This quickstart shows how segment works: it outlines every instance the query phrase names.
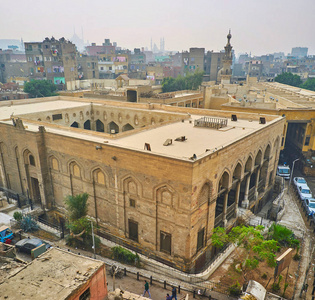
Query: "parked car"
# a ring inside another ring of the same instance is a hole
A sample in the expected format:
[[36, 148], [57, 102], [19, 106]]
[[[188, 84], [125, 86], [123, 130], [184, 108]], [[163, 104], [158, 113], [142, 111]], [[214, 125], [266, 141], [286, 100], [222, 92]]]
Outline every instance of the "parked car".
[[300, 187], [299, 186], [307, 184], [306, 180], [302, 177], [294, 177], [293, 182], [296, 188]]
[[25, 238], [27, 239], [23, 239], [17, 242], [15, 245], [18, 250], [19, 251], [31, 254], [31, 250], [38, 247], [43, 244], [47, 245], [46, 246], [46, 250], [52, 246], [40, 239], [36, 238], [31, 238], [33, 239]]
[[13, 234], [12, 230], [7, 226], [5, 225], [0, 227], [0, 242], [5, 243], [8, 239], [11, 240], [13, 239], [14, 232]]
[[300, 185], [297, 190], [297, 191], [299, 195], [299, 197], [302, 201], [309, 198], [312, 198], [312, 194], [310, 188], [309, 189], [308, 185], [304, 184], [305, 185]]
[[282, 177], [287, 180], [290, 179], [290, 170], [289, 166], [283, 165], [278, 165], [276, 175]]
[[306, 205], [307, 210], [309, 215], [313, 215], [315, 212], [315, 199], [313, 198], [309, 198], [304, 200]]

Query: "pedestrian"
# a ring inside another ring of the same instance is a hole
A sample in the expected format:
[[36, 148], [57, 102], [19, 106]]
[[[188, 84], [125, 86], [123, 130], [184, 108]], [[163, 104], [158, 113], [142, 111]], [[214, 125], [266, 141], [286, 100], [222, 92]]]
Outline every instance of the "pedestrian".
[[150, 299], [151, 297], [151, 295], [149, 289], [149, 284], [145, 279], [144, 291], [143, 295], [144, 297], [147, 292], [149, 296]]
[[174, 300], [177, 300], [177, 293], [176, 288], [174, 285], [172, 288], [172, 293], [171, 300], [174, 298], [176, 299]]
[[172, 298], [167, 292], [166, 300], [171, 300]]

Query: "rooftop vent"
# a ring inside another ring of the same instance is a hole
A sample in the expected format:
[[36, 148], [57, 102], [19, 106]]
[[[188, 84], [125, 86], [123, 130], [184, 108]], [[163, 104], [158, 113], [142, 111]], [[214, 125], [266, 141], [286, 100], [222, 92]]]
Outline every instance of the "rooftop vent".
[[166, 146], [168, 146], [172, 144], [172, 139], [167, 139], [164, 143], [163, 145]]
[[144, 147], [144, 151], [145, 150], [151, 151], [151, 147], [149, 143], [145, 143]]
[[184, 136], [182, 136], [177, 138], [176, 137], [175, 141], [180, 141], [182, 142], [188, 139]]
[[222, 128], [227, 126], [227, 119], [213, 118], [207, 117], [203, 117], [194, 121], [194, 126], [199, 127], [215, 128], [216, 129]]

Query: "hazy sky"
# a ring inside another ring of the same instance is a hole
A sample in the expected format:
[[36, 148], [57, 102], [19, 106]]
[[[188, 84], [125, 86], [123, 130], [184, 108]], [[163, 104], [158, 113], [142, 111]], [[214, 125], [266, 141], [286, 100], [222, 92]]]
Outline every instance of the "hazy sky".
[[96, 0], [16, 0], [14, 1], [0, 1], [0, 39], [19, 39], [23, 37], [24, 41], [42, 41], [46, 36], [58, 38], [63, 36], [68, 39], [72, 36], [75, 28], [77, 34], [81, 37], [81, 28], [83, 28], [84, 40], [101, 44], [105, 38], [115, 41], [123, 48], [150, 47], [151, 38], [160, 48], [160, 38], [165, 37], [165, 50], [187, 50], [191, 47], [203, 47], [207, 50], [217, 51], [223, 49], [229, 28], [231, 28], [232, 37], [231, 44], [237, 53], [251, 52], [253, 56], [281, 51], [288, 54], [293, 46], [309, 47], [309, 54], [315, 54], [315, 0], [167, 0], [152, 1], [148, 0], [122, 0], [116, 1]]

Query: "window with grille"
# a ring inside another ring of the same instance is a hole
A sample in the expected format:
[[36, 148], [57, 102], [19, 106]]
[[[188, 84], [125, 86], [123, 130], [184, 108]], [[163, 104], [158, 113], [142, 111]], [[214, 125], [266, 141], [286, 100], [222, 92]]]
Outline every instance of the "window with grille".
[[171, 254], [171, 234], [161, 231], [160, 234], [160, 251], [170, 254]]
[[197, 243], [197, 251], [202, 248], [203, 248], [204, 244], [204, 228], [202, 229], [198, 232]]
[[133, 199], [129, 199], [130, 207], [135, 207], [135, 205], [136, 201]]
[[129, 237], [130, 239], [135, 241], [138, 242], [138, 223], [131, 220], [128, 220], [129, 226]]

